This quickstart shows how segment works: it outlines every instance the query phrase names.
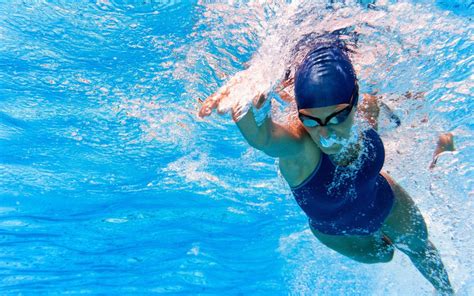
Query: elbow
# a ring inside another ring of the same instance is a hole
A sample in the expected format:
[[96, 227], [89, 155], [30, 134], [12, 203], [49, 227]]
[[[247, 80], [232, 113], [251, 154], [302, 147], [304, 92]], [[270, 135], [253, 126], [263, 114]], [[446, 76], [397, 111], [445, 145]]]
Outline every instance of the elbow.
[[248, 142], [252, 147], [265, 153], [271, 156], [271, 150], [270, 152], [271, 142], [271, 136], [269, 135], [260, 135], [259, 137], [255, 137], [252, 141], [248, 141]]
[[250, 141], [248, 139], [248, 144], [249, 142], [250, 146], [258, 150], [263, 151], [267, 150], [267, 148], [269, 145], [268, 143], [269, 141], [265, 139], [254, 139]]
[[250, 145], [252, 147], [258, 150], [265, 152], [267, 152], [268, 148], [269, 146], [270, 148], [271, 137], [265, 133], [259, 133], [252, 137], [247, 139], [247, 141]]

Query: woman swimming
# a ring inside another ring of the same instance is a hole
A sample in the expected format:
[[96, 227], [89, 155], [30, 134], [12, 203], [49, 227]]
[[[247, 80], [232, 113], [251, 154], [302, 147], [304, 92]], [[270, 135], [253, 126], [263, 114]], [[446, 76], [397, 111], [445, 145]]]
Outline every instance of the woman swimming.
[[[390, 262], [396, 248], [408, 255], [415, 266], [432, 284], [439, 292], [449, 295], [453, 293], [449, 279], [438, 252], [429, 239], [426, 224], [420, 212], [409, 195], [386, 173], [381, 171], [384, 160], [384, 149], [382, 141], [374, 129], [361, 130], [354, 122], [357, 111], [369, 118], [368, 122], [375, 126], [373, 97], [368, 96], [363, 108], [358, 109], [359, 91], [357, 79], [344, 42], [337, 40], [331, 41], [323, 40], [312, 47], [298, 66], [293, 78], [286, 77], [279, 91], [293, 85], [298, 117], [287, 127], [277, 123], [267, 116], [260, 125], [256, 120], [257, 109], [269, 103], [265, 95], [256, 95], [255, 108], [245, 108], [235, 105], [232, 109], [232, 116], [243, 136], [251, 146], [273, 157], [279, 158], [279, 167], [282, 175], [288, 183], [297, 202], [308, 217], [311, 231], [318, 240], [328, 247], [354, 260], [365, 263]], [[232, 80], [218, 92], [205, 100], [199, 113], [201, 117], [208, 116], [226, 100], [236, 79]]]

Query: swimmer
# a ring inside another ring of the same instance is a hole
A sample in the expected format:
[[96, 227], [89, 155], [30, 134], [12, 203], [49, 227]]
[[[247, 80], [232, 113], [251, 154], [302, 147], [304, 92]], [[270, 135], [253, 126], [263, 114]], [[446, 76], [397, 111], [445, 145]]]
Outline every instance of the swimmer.
[[[407, 192], [382, 170], [385, 154], [383, 144], [375, 129], [379, 109], [373, 97], [365, 97], [363, 107], [358, 109], [359, 97], [358, 81], [345, 44], [338, 39], [332, 41], [324, 40], [313, 45], [298, 65], [292, 79], [287, 75], [276, 91], [286, 100], [296, 100], [297, 116], [287, 127], [275, 122], [267, 115], [259, 125], [256, 119], [257, 115], [270, 101], [265, 95], [257, 94], [254, 100], [254, 107], [246, 108], [235, 105], [231, 110], [234, 121], [248, 143], [253, 147], [279, 159], [279, 168], [298, 204], [308, 217], [310, 229], [316, 238], [324, 245], [356, 261], [368, 264], [390, 262], [396, 249], [405, 253], [425, 278], [443, 295], [452, 295], [453, 291], [446, 271], [436, 248], [429, 240], [427, 226], [419, 210]], [[204, 101], [199, 112], [200, 117], [208, 116], [228, 98], [235, 80], [231, 79], [230, 83]], [[435, 157], [440, 153], [451, 148], [452, 137], [444, 134], [440, 139]], [[355, 122], [357, 111], [373, 126], [363, 131]], [[294, 95], [283, 90], [294, 87]]]

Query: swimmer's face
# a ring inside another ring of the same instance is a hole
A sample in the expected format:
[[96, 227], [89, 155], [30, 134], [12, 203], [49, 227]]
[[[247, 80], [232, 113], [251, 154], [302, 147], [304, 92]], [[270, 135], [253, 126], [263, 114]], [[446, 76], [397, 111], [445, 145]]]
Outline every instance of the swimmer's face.
[[[339, 142], [349, 139], [351, 132], [351, 128], [354, 122], [355, 110], [357, 108], [353, 107], [349, 114], [345, 119], [345, 120], [336, 124], [330, 124], [338, 121], [337, 119], [329, 118], [336, 113], [337, 113], [351, 106], [348, 104], [341, 104], [324, 107], [303, 109], [299, 109], [300, 119], [306, 116], [316, 118], [321, 122], [328, 124], [323, 126], [318, 125], [313, 127], [308, 126], [303, 119], [302, 124], [305, 129], [324, 154], [337, 154], [344, 146]], [[328, 118], [329, 122], [326, 122]]]

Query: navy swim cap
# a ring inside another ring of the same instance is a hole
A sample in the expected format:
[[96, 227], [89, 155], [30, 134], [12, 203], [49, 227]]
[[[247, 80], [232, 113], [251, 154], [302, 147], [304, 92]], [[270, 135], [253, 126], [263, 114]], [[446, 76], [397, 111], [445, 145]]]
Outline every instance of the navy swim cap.
[[354, 106], [357, 102], [358, 94], [355, 88], [357, 79], [351, 62], [344, 47], [339, 42], [323, 42], [316, 45], [306, 56], [295, 75], [295, 97], [298, 109], [317, 108], [346, 103], [349, 103], [354, 92]]

